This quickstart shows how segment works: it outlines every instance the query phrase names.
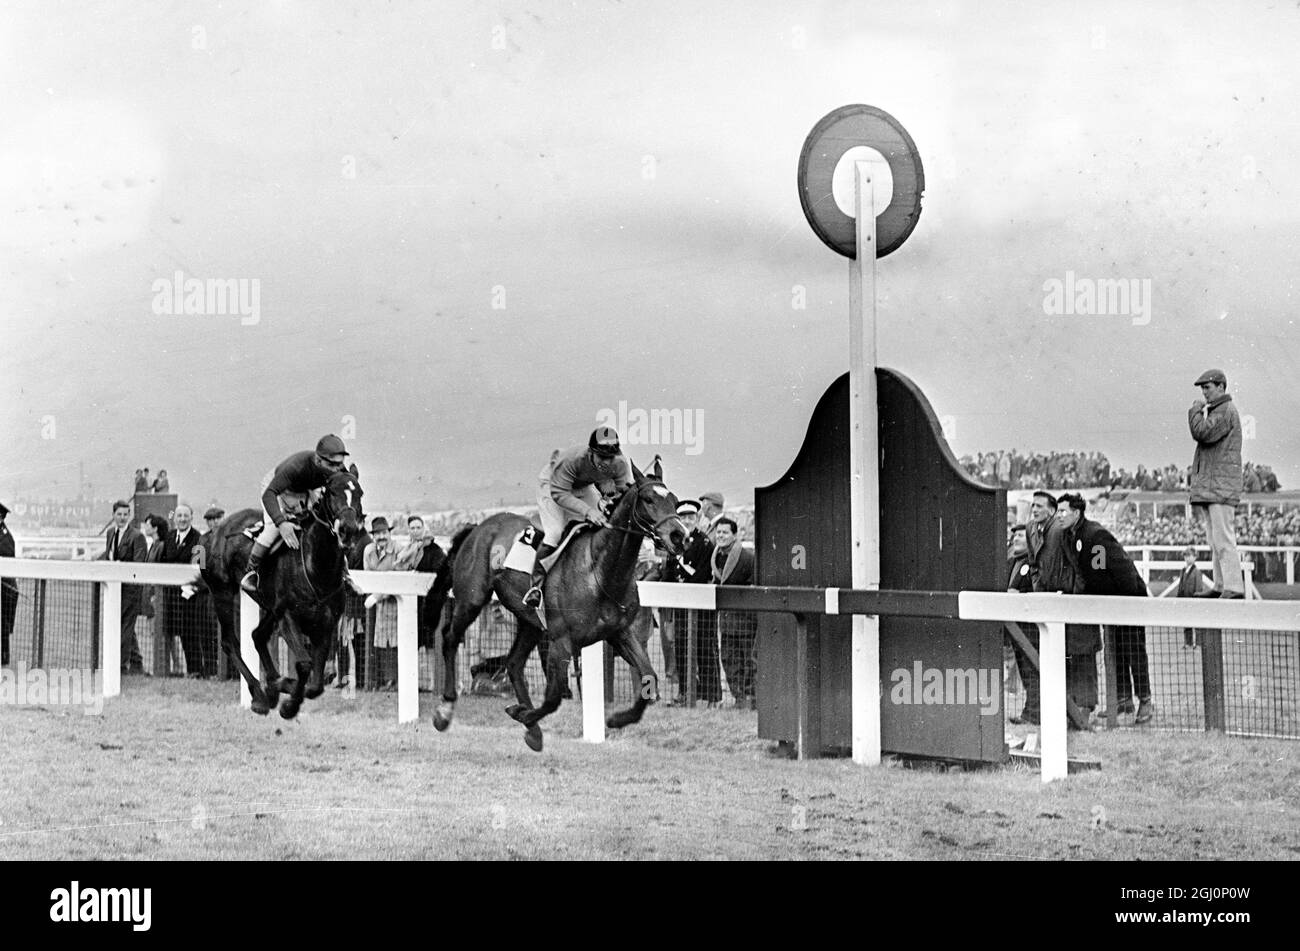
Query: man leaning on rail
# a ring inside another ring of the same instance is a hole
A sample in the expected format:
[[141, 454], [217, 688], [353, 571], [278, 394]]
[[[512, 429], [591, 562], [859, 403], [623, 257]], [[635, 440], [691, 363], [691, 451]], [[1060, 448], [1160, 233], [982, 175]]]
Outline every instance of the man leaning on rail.
[[[1078, 573], [1083, 583], [1083, 594], [1148, 597], [1150, 592], [1123, 547], [1109, 531], [1096, 522], [1085, 518], [1087, 503], [1079, 494], [1065, 493], [1058, 501], [1061, 507], [1059, 515], [1069, 543], [1075, 553]], [[1139, 702], [1136, 711], [1135, 724], [1148, 723], [1154, 715], [1145, 642], [1145, 627], [1140, 625], [1113, 625], [1117, 679], [1118, 714], [1125, 715], [1134, 713], [1133, 696], [1135, 691]]]

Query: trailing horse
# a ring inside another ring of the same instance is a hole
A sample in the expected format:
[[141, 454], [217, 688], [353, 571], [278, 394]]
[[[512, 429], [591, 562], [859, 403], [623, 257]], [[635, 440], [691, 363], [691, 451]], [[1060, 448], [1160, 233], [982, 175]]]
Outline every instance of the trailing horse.
[[[584, 647], [607, 639], [634, 671], [639, 688], [632, 707], [609, 715], [607, 725], [615, 730], [640, 720], [646, 706], [658, 698], [657, 679], [645, 648], [646, 625], [642, 622], [636, 583], [636, 564], [643, 536], [655, 538], [673, 553], [681, 553], [686, 531], [676, 514], [677, 498], [664, 486], [658, 457], [648, 477], [633, 466], [634, 482], [615, 503], [606, 528], [587, 530], [570, 539], [546, 577], [543, 589], [546, 627], [543, 631], [537, 611], [522, 603], [530, 581], [528, 572], [494, 565], [493, 551], [508, 552], [520, 534], [532, 524], [526, 517], [510, 513], [496, 514], [456, 537], [443, 570], [451, 572], [454, 597], [450, 623], [443, 636], [444, 680], [442, 699], [434, 714], [434, 726], [441, 731], [449, 728], [457, 698], [456, 656], [467, 629], [495, 593], [501, 603], [519, 619], [518, 628], [506, 664], [518, 702], [505, 711], [525, 726], [526, 745], [539, 752], [544, 738], [538, 722], [559, 707], [571, 657]], [[534, 709], [523, 673], [528, 654], [543, 641], [550, 646], [545, 659], [546, 691], [542, 705]]]
[[[355, 476], [346, 471], [335, 474], [319, 496], [307, 509], [300, 522], [299, 549], [280, 547], [264, 566], [258, 600], [263, 610], [253, 638], [264, 674], [260, 683], [245, 663], [240, 653], [239, 586], [253, 541], [244, 531], [264, 517], [258, 509], [244, 509], [229, 516], [217, 526], [202, 576], [211, 589], [225, 652], [249, 686], [253, 711], [262, 716], [278, 706], [283, 719], [296, 717], [303, 698], [314, 699], [324, 691], [324, 666], [344, 608], [346, 554], [362, 528], [361, 490]], [[292, 654], [297, 677], [280, 677], [269, 649], [269, 641], [278, 623]], [[288, 691], [290, 696], [279, 704], [280, 691]]]

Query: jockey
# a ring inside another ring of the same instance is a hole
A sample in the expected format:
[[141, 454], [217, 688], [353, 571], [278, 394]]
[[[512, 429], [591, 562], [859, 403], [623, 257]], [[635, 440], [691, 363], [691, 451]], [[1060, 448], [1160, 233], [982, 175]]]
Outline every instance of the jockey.
[[282, 539], [292, 550], [299, 547], [295, 525], [288, 517], [300, 514], [308, 503], [309, 496], [313, 491], [325, 487], [336, 472], [343, 471], [347, 452], [341, 439], [333, 434], [322, 437], [318, 442], [315, 451], [304, 451], [293, 454], [278, 465], [267, 482], [263, 484], [262, 504], [264, 516], [262, 531], [257, 538], [250, 554], [247, 571], [239, 586], [252, 596], [256, 596], [259, 581], [258, 572], [262, 558]]
[[529, 589], [523, 599], [526, 606], [540, 606], [545, 572], [541, 562], [559, 546], [565, 525], [571, 520], [586, 521], [601, 528], [610, 524], [599, 506], [602, 490], [621, 491], [632, 483], [631, 466], [621, 453], [617, 431], [609, 427], [600, 427], [591, 434], [587, 446], [578, 446], [566, 451], [555, 450], [539, 474], [538, 509], [545, 535], [537, 551]]

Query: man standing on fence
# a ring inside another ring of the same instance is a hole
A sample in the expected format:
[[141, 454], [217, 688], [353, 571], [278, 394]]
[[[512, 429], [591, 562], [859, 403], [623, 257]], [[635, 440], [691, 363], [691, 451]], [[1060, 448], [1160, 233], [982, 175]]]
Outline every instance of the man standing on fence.
[[[1075, 551], [1084, 594], [1147, 597], [1149, 592], [1138, 571], [1122, 546], [1108, 530], [1085, 516], [1087, 503], [1081, 496], [1069, 492], [1059, 499], [1063, 507], [1060, 514], [1070, 544]], [[1117, 712], [1122, 715], [1133, 714], [1133, 693], [1138, 697], [1135, 724], [1149, 723], [1154, 713], [1148, 669], [1144, 626], [1113, 625], [1118, 706]]]
[[[10, 662], [10, 641], [15, 623], [18, 598], [18, 589], [15, 578], [0, 578], [0, 666], [8, 666]], [[0, 502], [0, 557], [9, 558], [15, 557], [16, 549], [15, 541], [4, 523], [9, 510]]]
[[1190, 502], [1199, 517], [1206, 521], [1213, 562], [1213, 589], [1197, 596], [1207, 597], [1244, 598], [1245, 591], [1235, 534], [1235, 512], [1242, 490], [1242, 430], [1239, 415], [1231, 396], [1226, 391], [1226, 377], [1222, 370], [1212, 369], [1202, 374], [1194, 383], [1202, 390], [1203, 398], [1196, 400], [1188, 411], [1189, 430], [1197, 444], [1191, 473]]
[[[130, 506], [125, 500], [117, 500], [113, 506], [113, 523], [107, 534], [105, 551], [97, 560], [140, 562], [145, 560], [147, 551], [144, 536], [130, 524]], [[139, 585], [123, 584], [121, 588], [121, 649], [120, 660], [122, 673], [144, 673], [143, 662], [135, 636], [135, 622], [141, 610], [142, 589]]]

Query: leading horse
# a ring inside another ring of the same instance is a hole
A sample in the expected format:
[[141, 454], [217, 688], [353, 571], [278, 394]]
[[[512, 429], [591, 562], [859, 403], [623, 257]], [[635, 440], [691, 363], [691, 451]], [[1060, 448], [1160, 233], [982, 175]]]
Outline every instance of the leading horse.
[[[572, 655], [585, 646], [607, 640], [637, 675], [637, 696], [631, 708], [610, 714], [606, 724], [615, 730], [640, 721], [646, 705], [658, 698], [657, 679], [644, 644], [636, 582], [637, 559], [643, 537], [651, 537], [675, 554], [681, 553], [686, 531], [676, 512], [677, 499], [663, 484], [660, 462], [657, 456], [649, 476], [632, 466], [634, 480], [613, 506], [608, 527], [585, 531], [570, 539], [543, 583], [545, 631], [535, 610], [522, 603], [530, 581], [528, 572], [501, 567], [492, 550], [504, 555], [531, 522], [523, 516], [501, 512], [457, 537], [443, 571], [451, 571], [454, 609], [443, 639], [444, 681], [442, 700], [434, 713], [434, 727], [443, 732], [451, 723], [457, 698], [456, 656], [467, 629], [495, 593], [502, 604], [520, 620], [506, 665], [518, 702], [505, 711], [526, 727], [525, 740], [529, 748], [540, 752], [544, 740], [538, 722], [559, 707]], [[546, 692], [541, 707], [533, 707], [523, 672], [527, 656], [544, 639], [550, 643], [545, 662]]]
[[[239, 585], [253, 541], [246, 530], [264, 517], [258, 509], [245, 509], [234, 513], [218, 525], [202, 575], [212, 591], [225, 652], [249, 686], [254, 713], [265, 715], [278, 706], [282, 718], [295, 718], [304, 698], [314, 699], [324, 691], [324, 666], [344, 608], [346, 555], [353, 542], [362, 533], [361, 489], [355, 475], [347, 471], [335, 473], [317, 499], [308, 506], [300, 521], [299, 549], [281, 547], [263, 571], [258, 601], [264, 610], [253, 636], [263, 674], [260, 684], [244, 661], [240, 653]], [[269, 650], [269, 641], [278, 623], [292, 653], [297, 677], [280, 677]], [[283, 703], [278, 702], [282, 690], [290, 693]]]

